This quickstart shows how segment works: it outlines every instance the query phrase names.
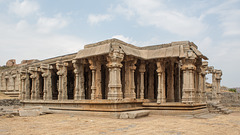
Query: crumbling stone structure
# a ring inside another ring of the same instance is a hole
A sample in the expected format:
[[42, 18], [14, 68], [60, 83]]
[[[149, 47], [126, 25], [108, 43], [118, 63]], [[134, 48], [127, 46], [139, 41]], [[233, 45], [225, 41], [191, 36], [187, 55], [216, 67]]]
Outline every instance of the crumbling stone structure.
[[207, 67], [209, 68], [207, 69], [209, 74], [212, 74], [212, 89], [211, 96], [212, 94], [211, 100], [215, 102], [219, 102], [219, 101], [221, 97], [220, 89], [221, 89], [220, 83], [222, 78], [221, 79], [222, 73], [222, 71], [220, 70], [214, 69], [214, 68], [212, 65], [211, 67]]
[[[24, 105], [31, 104], [57, 105], [62, 106], [69, 104], [72, 106], [78, 106], [82, 109], [92, 110], [92, 108], [99, 109], [98, 107], [108, 109], [120, 109], [128, 108], [128, 110], [139, 107], [144, 102], [148, 102], [155, 103], [159, 105], [169, 103], [181, 103], [187, 105], [202, 104], [206, 104], [205, 81], [205, 77], [208, 72], [213, 74], [214, 85], [217, 94], [219, 92], [221, 76], [221, 71], [208, 68], [208, 64], [205, 60], [209, 59], [201, 53], [193, 42], [186, 41], [174, 42], [167, 44], [143, 47], [138, 47], [116, 39], [111, 39], [96, 43], [87, 45], [77, 53], [67, 55], [48, 59], [31, 63], [27, 63], [23, 65], [1, 71], [0, 78], [0, 90], [5, 91], [10, 90], [19, 91], [19, 98]], [[115, 107], [110, 105], [114, 103]]]

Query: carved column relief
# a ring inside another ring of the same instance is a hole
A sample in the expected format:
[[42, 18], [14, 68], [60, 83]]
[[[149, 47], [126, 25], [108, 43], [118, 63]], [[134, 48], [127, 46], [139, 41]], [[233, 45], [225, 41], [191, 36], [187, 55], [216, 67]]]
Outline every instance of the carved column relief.
[[220, 91], [221, 87], [220, 83], [222, 78], [221, 79], [222, 73], [222, 71], [220, 70], [216, 70], [216, 79], [215, 77], [216, 81], [216, 87], [217, 99], [221, 98], [220, 97]]
[[146, 66], [145, 62], [141, 61], [141, 64], [139, 69], [140, 75], [140, 99], [144, 99], [144, 74], [146, 70], [145, 66], [146, 68]]
[[8, 91], [8, 87], [9, 77], [8, 73], [9, 74], [8, 72], [5, 72], [5, 78], [4, 76], [5, 82], [5, 90]]
[[57, 61], [56, 65], [57, 71], [58, 69], [57, 75], [59, 76], [59, 80], [58, 95], [58, 100], [66, 100], [68, 99], [67, 90], [67, 69], [68, 63], [66, 62], [62, 63], [64, 62]]
[[84, 63], [80, 60], [73, 60], [73, 64], [75, 76], [75, 83], [74, 96], [74, 100], [81, 100], [85, 99], [85, 95], [84, 80]]
[[31, 100], [36, 100], [40, 99], [40, 76], [39, 72], [40, 70], [36, 67], [30, 67], [29, 70], [30, 75], [31, 73], [30, 77], [32, 80], [31, 96]]
[[127, 57], [125, 63], [125, 91], [124, 96], [125, 94], [125, 98], [134, 99], [136, 98], [135, 88], [134, 73], [136, 69], [135, 63], [136, 65], [137, 60], [132, 57], [128, 56]]
[[24, 100], [29, 100], [30, 98], [30, 83], [29, 85], [30, 81], [29, 83], [30, 76], [29, 78], [28, 70], [26, 69], [20, 69], [21, 86], [21, 99]]
[[113, 47], [107, 58], [108, 63], [107, 66], [109, 69], [109, 82], [108, 86], [109, 88], [108, 95], [108, 99], [114, 99], [114, 100], [118, 99], [122, 99], [123, 97], [122, 89], [121, 78], [121, 73], [122, 63], [121, 63], [123, 59], [124, 55], [123, 51], [117, 46], [111, 46]]
[[12, 71], [11, 74], [13, 81], [13, 88], [12, 86], [13, 91], [14, 91], [18, 90], [16, 88], [16, 82], [17, 72], [16, 71]]
[[195, 97], [194, 92], [194, 73], [196, 69], [196, 66], [194, 65], [195, 61], [195, 59], [185, 59], [184, 58], [182, 67], [183, 73], [183, 85], [182, 98], [182, 102], [185, 103], [194, 103], [193, 97]]
[[201, 66], [202, 64], [199, 60], [196, 65], [198, 65], [196, 67], [195, 78], [196, 82], [195, 87], [196, 85], [195, 89], [196, 87], [195, 98], [195, 102], [199, 103], [201, 101], [202, 97], [202, 89], [201, 85], [202, 79], [201, 70]]
[[20, 78], [21, 82], [20, 93], [20, 98], [21, 100], [25, 100], [26, 89], [24, 88], [26, 88], [25, 85], [26, 81], [25, 83], [26, 78], [27, 70], [23, 69], [20, 69]]
[[212, 75], [212, 100], [216, 100], [217, 99], [217, 95], [216, 84], [216, 69], [215, 71], [214, 67], [210, 66], [212, 67], [208, 67], [209, 74], [210, 72]]
[[92, 72], [92, 80], [91, 91], [92, 89], [91, 98], [92, 100], [96, 99], [96, 67], [97, 69], [96, 61], [92, 59], [87, 60], [89, 61], [90, 65], [89, 69], [90, 68]]
[[41, 64], [41, 68], [42, 76], [44, 80], [43, 93], [43, 100], [52, 100], [52, 95], [53, 89], [52, 84], [53, 86], [52, 82], [53, 70], [52, 72], [53, 67], [51, 65], [45, 64]]
[[157, 64], [157, 70], [156, 70], [158, 74], [158, 85], [157, 94], [158, 92], [157, 99], [157, 103], [164, 103], [166, 102], [165, 95], [165, 90], [163, 88], [163, 84], [164, 86], [163, 81], [163, 74], [164, 68], [163, 61], [158, 61]]
[[207, 101], [206, 90], [206, 84], [205, 86], [206, 82], [206, 76], [207, 72], [206, 71], [208, 66], [208, 62], [207, 61], [203, 61], [202, 63], [201, 70], [201, 84], [200, 85], [202, 92], [201, 91], [202, 95], [201, 102], [204, 103]]
[[102, 99], [102, 81], [101, 77], [102, 79], [101, 72], [101, 65], [102, 61], [101, 57], [97, 57], [96, 62], [96, 76], [95, 80], [96, 78], [95, 84], [96, 82], [96, 99]]

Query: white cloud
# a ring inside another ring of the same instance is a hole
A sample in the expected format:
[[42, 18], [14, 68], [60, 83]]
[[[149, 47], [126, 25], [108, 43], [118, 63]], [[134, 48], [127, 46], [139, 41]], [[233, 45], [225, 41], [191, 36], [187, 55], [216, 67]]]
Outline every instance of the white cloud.
[[222, 15], [221, 19], [222, 23], [221, 26], [222, 26], [224, 31], [223, 35], [225, 36], [229, 36], [240, 35], [240, 10], [232, 10], [227, 12], [226, 12]]
[[225, 1], [216, 6], [212, 7], [206, 11], [206, 12], [201, 15], [201, 19], [205, 18], [206, 16], [214, 14], [217, 15], [220, 22], [220, 27], [223, 31], [223, 36], [231, 36], [240, 35], [240, 10], [238, 6], [235, 6], [240, 4], [240, 1], [236, 0], [228, 0], [230, 1]]
[[122, 35], [115, 35], [111, 37], [114, 38], [115, 38], [123, 41], [127, 43], [134, 44], [136, 44], [136, 41], [133, 41], [133, 39], [129, 37], [126, 37]]
[[11, 24], [0, 21], [0, 38], [1, 36], [0, 44], [1, 48], [0, 51], [1, 57], [0, 61], [0, 65], [4, 65], [8, 59], [16, 59], [18, 64], [19, 63], [25, 59], [45, 59], [49, 58], [77, 52], [78, 50], [83, 49], [83, 45], [87, 43], [87, 42], [82, 39], [75, 36], [56, 33], [40, 34], [42, 33], [37, 32], [36, 26], [33, 24], [29, 24], [26, 20], [22, 20], [17, 23], [13, 23]]
[[187, 16], [180, 12], [175, 10], [176, 9], [170, 9], [166, 7], [162, 1], [152, 0], [138, 0], [137, 2], [134, 0], [125, 0], [123, 5], [117, 6], [118, 7], [116, 12], [124, 14], [128, 17], [130, 12], [132, 16], [135, 15], [136, 20], [140, 25], [147, 26], [152, 26], [169, 31], [170, 32], [178, 35], [187, 37], [191, 37], [199, 35], [203, 32], [204, 32], [207, 27], [198, 17], [194, 17]]
[[21, 17], [24, 17], [32, 14], [38, 11], [39, 7], [38, 3], [34, 2], [35, 1], [23, 0], [22, 2], [18, 0], [12, 3], [10, 3], [9, 7], [9, 11], [16, 14], [17, 15]]
[[45, 17], [41, 17], [38, 19], [37, 26], [38, 27], [37, 31], [41, 33], [48, 33], [56, 29], [60, 29], [66, 26], [67, 26], [68, 22], [67, 19], [64, 18], [60, 15], [56, 15], [55, 17], [51, 18]]
[[101, 14], [97, 15], [91, 14], [88, 16], [88, 21], [91, 25], [96, 24], [97, 24], [104, 21], [108, 21], [112, 20], [112, 16], [107, 14]]

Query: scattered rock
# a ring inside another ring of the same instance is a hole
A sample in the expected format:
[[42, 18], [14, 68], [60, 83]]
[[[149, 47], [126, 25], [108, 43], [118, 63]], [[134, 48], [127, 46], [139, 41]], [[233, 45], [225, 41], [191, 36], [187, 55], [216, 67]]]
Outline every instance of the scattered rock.
[[40, 115], [40, 111], [38, 110], [19, 110], [19, 116], [22, 117], [30, 117], [39, 116]]
[[151, 111], [144, 110], [140, 110], [138, 111], [134, 111], [124, 112], [120, 113], [119, 118], [122, 119], [133, 119], [141, 117], [148, 116], [150, 112]]

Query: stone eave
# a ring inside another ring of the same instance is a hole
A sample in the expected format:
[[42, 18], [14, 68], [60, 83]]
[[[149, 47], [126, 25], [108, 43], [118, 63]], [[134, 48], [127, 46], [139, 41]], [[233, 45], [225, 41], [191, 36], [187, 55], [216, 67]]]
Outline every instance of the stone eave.
[[186, 54], [188, 50], [190, 50], [194, 52], [196, 56], [197, 56], [204, 59], [205, 60], [209, 59], [208, 58], [202, 54], [198, 49], [197, 51], [197, 46], [192, 42], [186, 41], [182, 41], [172, 42], [167, 44], [155, 45], [151, 46], [139, 47], [129, 44], [117, 39], [110, 39], [92, 44], [85, 45], [83, 50], [79, 51], [74, 59], [81, 59], [100, 55], [104, 55], [109, 53], [112, 47], [112, 45], [116, 45], [120, 47], [126, 55], [129, 55], [137, 57], [141, 59], [153, 59], [177, 57], [182, 58], [186, 57]]

